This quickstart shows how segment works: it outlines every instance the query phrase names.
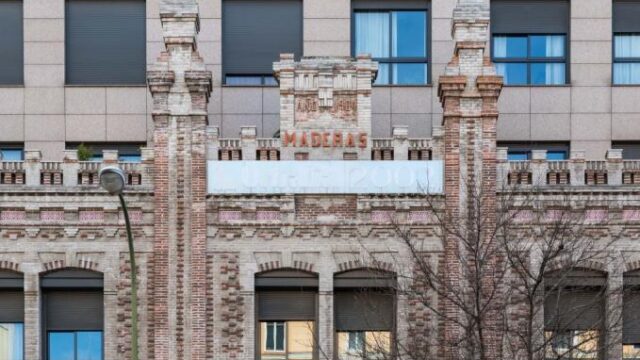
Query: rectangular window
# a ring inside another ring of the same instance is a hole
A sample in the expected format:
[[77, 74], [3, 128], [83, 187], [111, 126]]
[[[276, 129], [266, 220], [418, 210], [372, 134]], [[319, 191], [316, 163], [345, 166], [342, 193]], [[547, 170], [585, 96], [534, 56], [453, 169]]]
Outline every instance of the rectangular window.
[[427, 33], [428, 25], [427, 10], [367, 10], [357, 9], [354, 13], [354, 56], [361, 54], [370, 54], [374, 60], [379, 62], [379, 69], [375, 84], [380, 85], [394, 84], [407, 85], [422, 85], [428, 83], [428, 60]]
[[103, 352], [102, 345], [102, 331], [61, 331], [59, 332], [49, 332], [48, 337], [49, 350], [48, 352], [49, 360], [98, 360], [102, 359]]
[[261, 359], [280, 359], [285, 360], [292, 359], [309, 360], [313, 359], [314, 329], [314, 321], [266, 321], [260, 322], [261, 340]]
[[23, 84], [23, 7], [23, 1], [19, 0], [4, 0], [0, 2], [0, 35], [0, 49], [2, 49], [0, 56], [0, 84], [5, 85], [18, 85]]
[[23, 323], [0, 323], [0, 359], [15, 360], [24, 360], [24, 328]]
[[569, 157], [569, 145], [561, 143], [499, 143], [497, 147], [507, 147], [507, 159], [510, 161], [524, 161], [532, 159], [532, 150], [547, 150], [546, 159], [552, 161], [567, 160]]
[[302, 0], [272, 0], [268, 1], [252, 0], [223, 0], [222, 42], [223, 70], [226, 85], [243, 86], [277, 86], [273, 73], [273, 62], [278, 61], [281, 53], [293, 53], [297, 60], [302, 54], [302, 16]]
[[631, 85], [640, 84], [640, 34], [626, 34], [620, 33], [618, 34], [614, 34], [614, 53], [613, 76], [613, 83], [617, 85]]
[[569, 31], [569, 2], [565, 0], [491, 0], [492, 59], [499, 74], [503, 76], [506, 85], [559, 85], [567, 83], [567, 39]]
[[338, 332], [338, 351], [340, 360], [373, 359], [387, 359], [391, 353], [391, 333], [388, 331], [346, 331], [344, 332]]
[[595, 330], [569, 330], [556, 332], [552, 331], [545, 331], [545, 336], [548, 343], [546, 351], [546, 357], [550, 359], [599, 359], [600, 350], [599, 345], [600, 340], [599, 335], [599, 331]]
[[67, 84], [97, 85], [106, 84], [144, 84], [146, 80], [146, 5], [144, 0], [123, 0], [113, 1], [91, 0], [66, 0], [65, 32], [66, 36], [65, 47], [65, 77]]
[[93, 161], [100, 162], [103, 158], [103, 150], [118, 150], [118, 161], [123, 162], [141, 162], [141, 152], [140, 148], [146, 145], [143, 143], [67, 143], [65, 148], [74, 150], [82, 147], [89, 153], [80, 161]]
[[640, 84], [640, 22], [637, 21], [640, 16], [640, 3], [636, 1], [613, 0], [613, 34], [614, 38], [613, 61], [613, 84], [620, 85], [635, 85]]
[[634, 142], [630, 141], [626, 142], [612, 142], [612, 149], [622, 149], [622, 156], [624, 160], [636, 160], [640, 159], [640, 142]]
[[20, 161], [24, 160], [23, 150], [22, 145], [6, 144], [0, 144], [0, 161]]
[[504, 77], [505, 84], [512, 85], [523, 85], [527, 84], [542, 85], [560, 85], [566, 83], [566, 63], [565, 50], [566, 42], [565, 35], [494, 35], [492, 49], [494, 62], [498, 73]]

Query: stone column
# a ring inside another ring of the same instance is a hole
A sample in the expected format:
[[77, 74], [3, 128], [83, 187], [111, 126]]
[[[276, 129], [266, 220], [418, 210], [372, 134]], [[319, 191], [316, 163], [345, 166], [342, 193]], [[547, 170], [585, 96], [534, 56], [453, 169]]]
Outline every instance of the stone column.
[[[453, 58], [445, 69], [445, 75], [440, 77], [438, 91], [443, 107], [445, 182], [446, 206], [460, 232], [470, 240], [489, 248], [497, 245], [481, 236], [475, 236], [472, 230], [474, 222], [482, 221], [484, 227], [490, 228], [495, 221], [496, 207], [496, 147], [497, 101], [502, 85], [502, 78], [496, 75], [495, 69], [488, 56], [487, 49], [489, 18], [489, 6], [484, 0], [459, 0], [453, 12], [452, 33], [455, 45]], [[460, 256], [460, 239], [447, 234], [444, 238], [444, 278], [448, 291], [456, 292], [468, 286], [471, 280], [465, 270], [471, 268], [474, 261], [486, 269], [500, 261], [498, 255], [482, 258], [466, 255]], [[490, 359], [502, 359], [500, 307], [505, 305], [493, 300], [491, 309], [484, 315], [480, 325], [484, 330], [485, 358]], [[458, 359], [469, 337], [455, 321], [444, 320], [443, 353], [445, 359]], [[445, 299], [443, 309], [446, 319], [463, 319], [460, 307]], [[479, 301], [489, 301], [484, 296], [496, 289], [487, 269], [481, 276], [480, 284], [485, 290]], [[482, 219], [471, 219], [476, 215], [470, 215], [469, 210], [479, 208]], [[486, 252], [495, 255], [497, 248]], [[469, 256], [463, 265], [461, 258]]]
[[42, 355], [41, 348], [41, 302], [39, 287], [39, 266], [36, 264], [30, 264], [24, 263], [21, 270], [24, 271], [24, 308], [25, 312], [24, 323], [24, 337], [25, 359], [40, 360]]
[[155, 204], [154, 276], [154, 301], [153, 348], [149, 349], [157, 360], [181, 359], [198, 360], [207, 358], [206, 349], [206, 281], [206, 224], [205, 207], [206, 185], [206, 145], [207, 105], [211, 90], [211, 75], [197, 51], [196, 37], [199, 30], [198, 6], [195, 0], [166, 0], [160, 3], [160, 17], [166, 49], [148, 72], [148, 81], [153, 100], [155, 178], [154, 176]]

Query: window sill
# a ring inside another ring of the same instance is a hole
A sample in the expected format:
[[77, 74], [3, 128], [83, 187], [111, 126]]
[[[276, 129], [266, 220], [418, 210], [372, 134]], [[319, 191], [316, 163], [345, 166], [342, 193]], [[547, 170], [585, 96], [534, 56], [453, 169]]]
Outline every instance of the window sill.
[[569, 88], [573, 86], [570, 84], [548, 85], [538, 84], [525, 84], [521, 85], [509, 84], [504, 84], [503, 87], [522, 88]]
[[433, 84], [382, 84], [380, 85], [372, 85], [373, 88], [396, 88], [394, 87], [403, 88], [429, 88], [433, 87]]
[[234, 85], [222, 84], [221, 87], [226, 88], [274, 88], [279, 89], [279, 86], [277, 85]]
[[628, 88], [635, 88], [640, 87], [640, 83], [636, 84], [612, 84], [609, 86], [613, 87]]
[[147, 83], [132, 83], [128, 84], [125, 83], [121, 84], [65, 84], [64, 87], [67, 88], [86, 88], [107, 87], [113, 88], [120, 87], [118, 88], [127, 87], [147, 87]]
[[23, 84], [0, 84], [0, 88], [25, 88], [25, 85]]

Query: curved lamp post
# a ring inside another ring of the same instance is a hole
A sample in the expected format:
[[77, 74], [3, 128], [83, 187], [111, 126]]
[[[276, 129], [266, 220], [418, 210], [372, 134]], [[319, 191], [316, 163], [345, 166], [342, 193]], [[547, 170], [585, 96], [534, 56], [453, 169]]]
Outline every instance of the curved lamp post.
[[132, 311], [131, 338], [131, 344], [132, 360], [138, 360], [138, 327], [137, 304], [138, 300], [137, 291], [137, 283], [136, 268], [133, 239], [128, 212], [126, 204], [123, 195], [123, 191], [126, 183], [124, 173], [119, 167], [109, 166], [100, 170], [99, 175], [101, 187], [105, 189], [110, 195], [118, 195], [124, 214], [128, 241], [131, 277], [131, 305]]

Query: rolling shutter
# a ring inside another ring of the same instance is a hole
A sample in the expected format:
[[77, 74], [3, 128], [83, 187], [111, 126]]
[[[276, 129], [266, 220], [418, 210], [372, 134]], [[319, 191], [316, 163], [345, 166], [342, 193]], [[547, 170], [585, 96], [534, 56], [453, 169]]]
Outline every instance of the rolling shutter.
[[0, 84], [9, 84], [14, 85], [23, 84], [23, 2], [18, 0], [4, 0], [0, 2], [0, 42], [0, 49], [3, 49], [0, 53]]
[[278, 61], [280, 53], [293, 53], [298, 60], [302, 54], [302, 0], [223, 0], [223, 39], [223, 67], [225, 75], [264, 75], [273, 73], [273, 62]]
[[343, 291], [336, 291], [334, 294], [335, 326], [338, 331], [389, 331], [393, 329], [395, 311], [394, 310], [394, 295], [390, 292], [364, 291], [347, 290]]
[[113, 0], [109, 1], [93, 0], [66, 0], [66, 38], [65, 47], [66, 83], [71, 84], [144, 84], [146, 80], [146, 6], [144, 0]]
[[636, 288], [632, 290], [625, 289], [623, 300], [623, 344], [640, 344], [640, 289]]
[[21, 291], [4, 290], [0, 290], [0, 323], [23, 322], [24, 320], [24, 293]]
[[263, 321], [283, 321], [306, 320], [314, 320], [316, 317], [316, 292], [312, 291], [257, 291], [258, 305], [258, 320]]
[[604, 320], [604, 294], [599, 290], [575, 289], [562, 289], [559, 293], [555, 292], [548, 294], [545, 300], [544, 316], [545, 320], [545, 328], [548, 330], [588, 330], [601, 328]]
[[640, 2], [636, 1], [622, 0], [617, 0], [613, 2], [613, 32], [640, 32], [640, 10]]
[[46, 325], [48, 331], [79, 330], [103, 330], [103, 295], [102, 291], [73, 291], [55, 290], [45, 292], [44, 294]]
[[569, 25], [569, 2], [565, 0], [492, 0], [490, 5], [491, 9], [491, 32], [498, 34], [568, 34]]

